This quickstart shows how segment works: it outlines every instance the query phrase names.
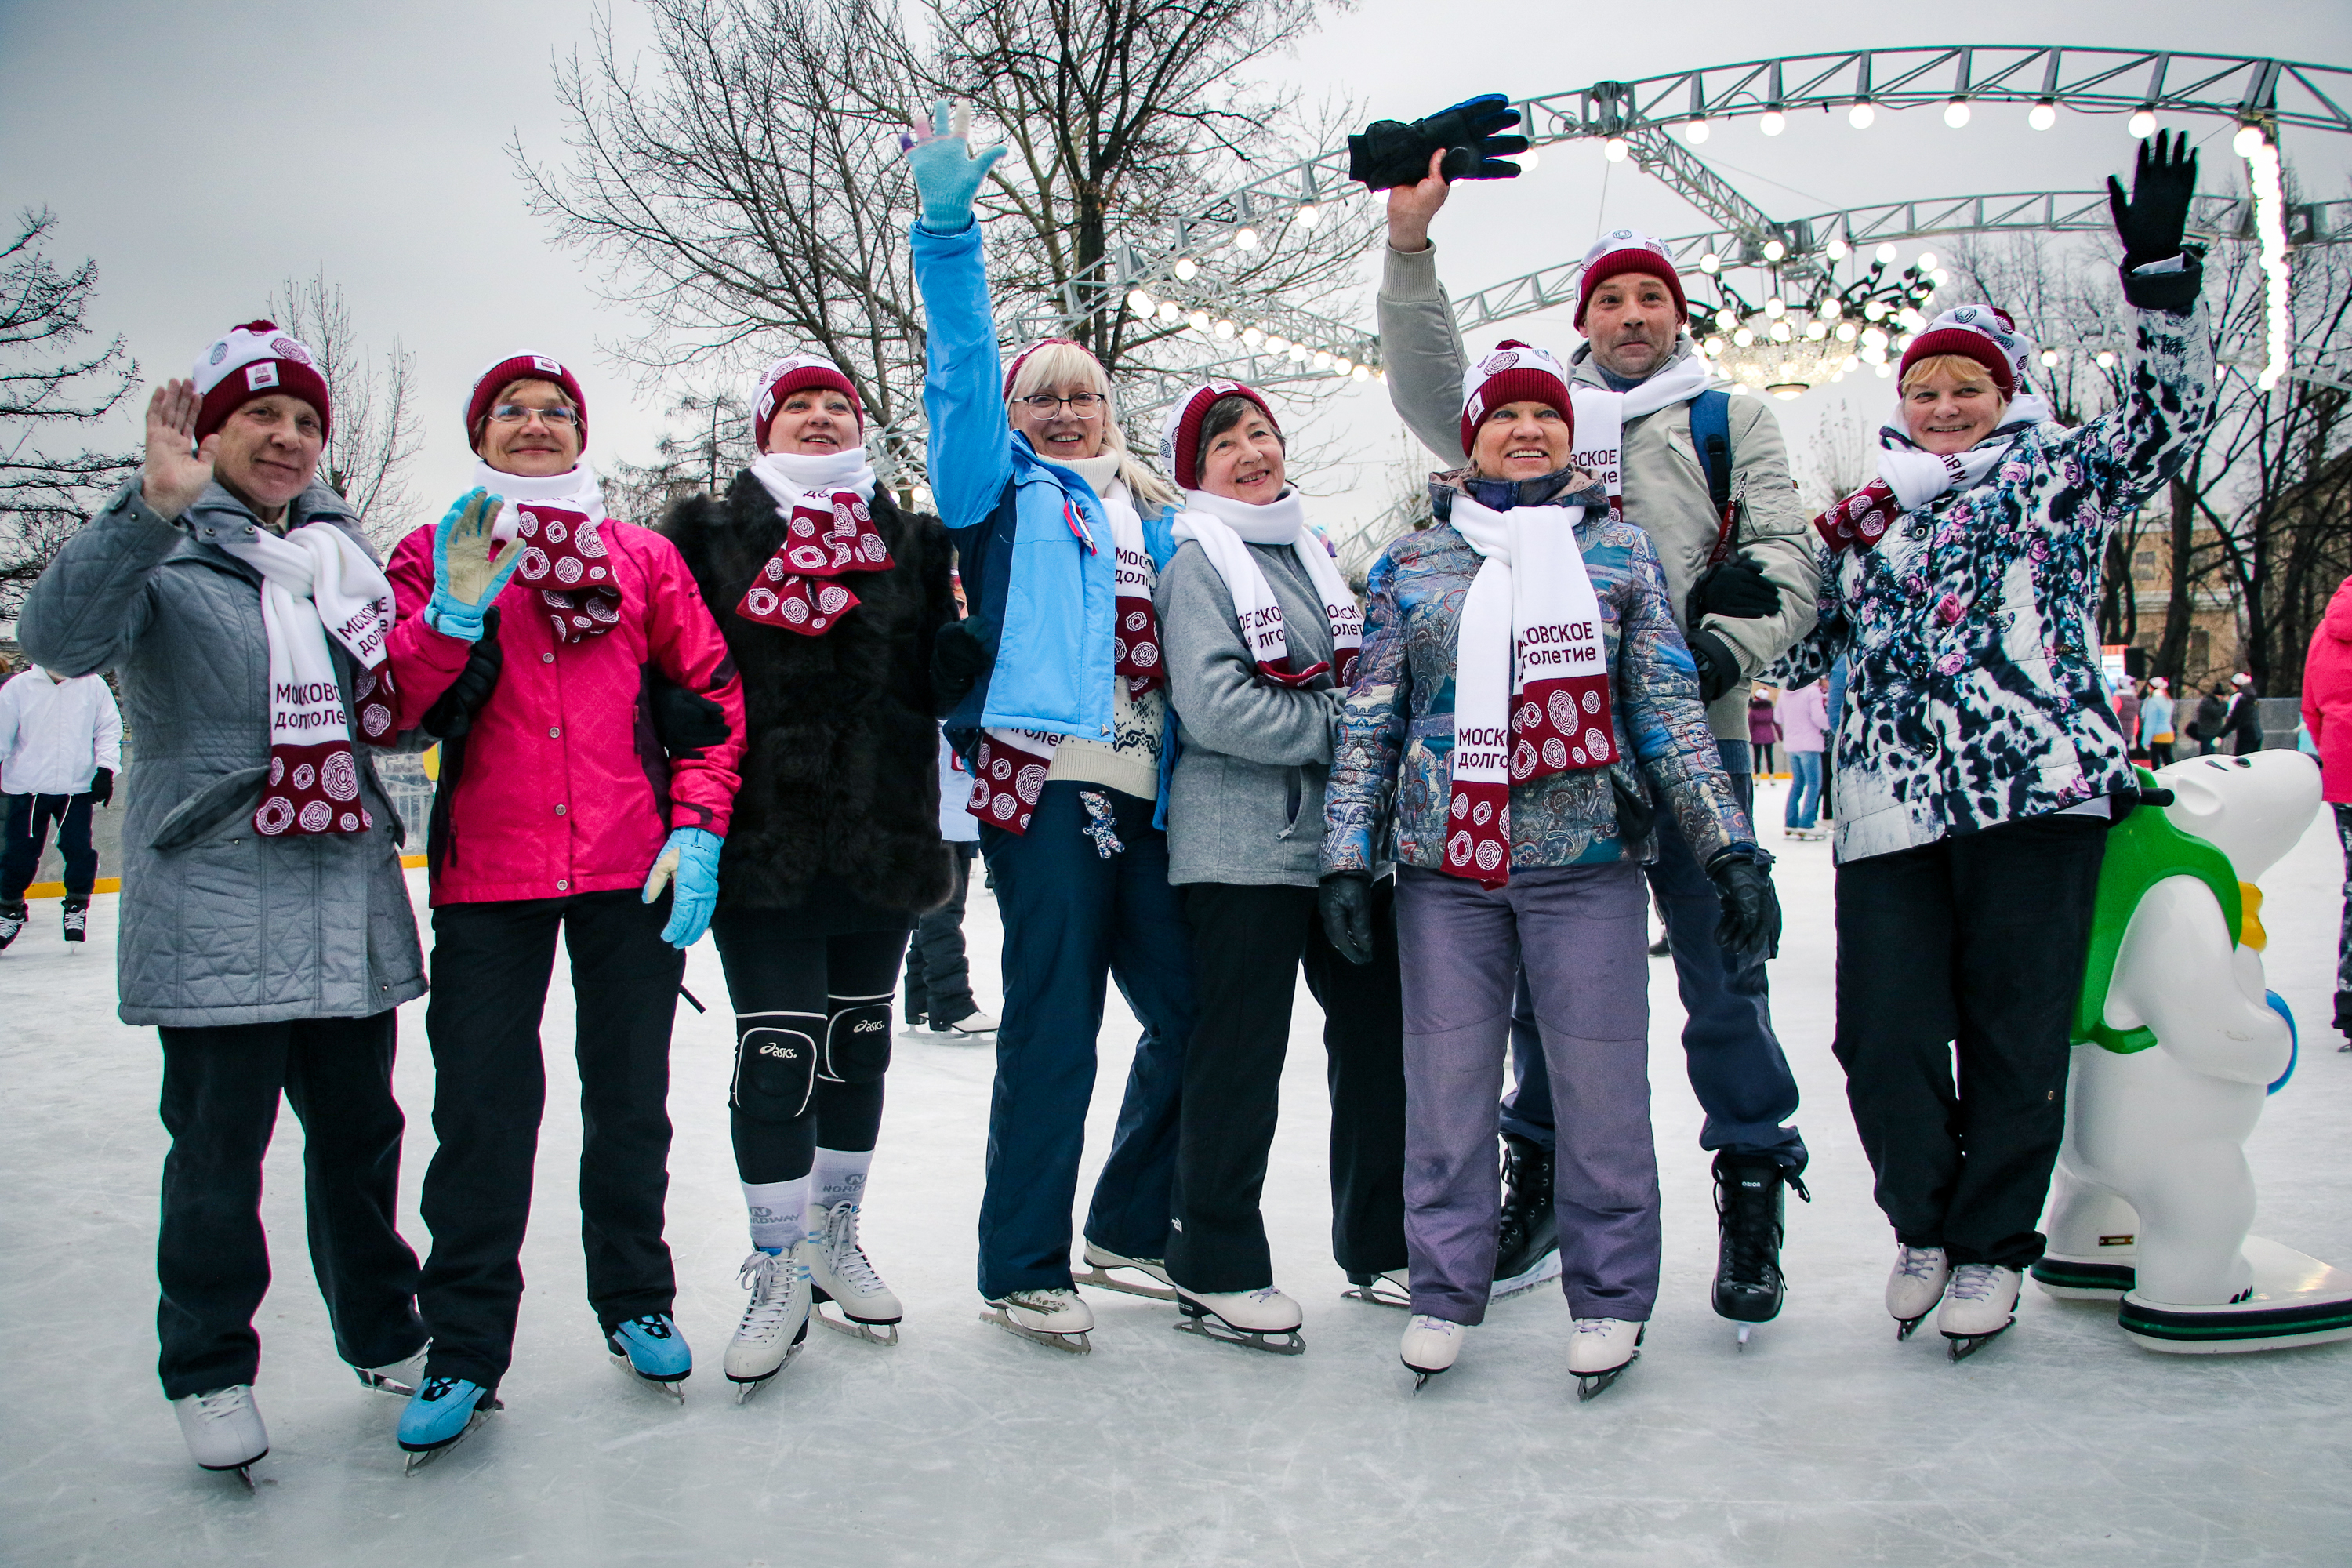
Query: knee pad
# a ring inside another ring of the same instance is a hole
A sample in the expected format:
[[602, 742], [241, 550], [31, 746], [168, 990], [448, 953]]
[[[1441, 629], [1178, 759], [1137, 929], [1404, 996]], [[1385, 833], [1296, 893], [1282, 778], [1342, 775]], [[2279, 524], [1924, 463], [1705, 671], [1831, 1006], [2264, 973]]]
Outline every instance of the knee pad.
[[821, 1021], [815, 1015], [791, 1013], [737, 1015], [738, 1044], [736, 1068], [730, 1097], [730, 1107], [754, 1121], [775, 1124], [793, 1122], [807, 1110], [813, 1092], [818, 1053], [814, 1029]]
[[828, 1080], [851, 1084], [868, 1084], [880, 1081], [889, 1063], [891, 1052], [890, 1006], [888, 995], [877, 998], [829, 998], [831, 1012], [827, 1022], [826, 1048], [824, 1075]]

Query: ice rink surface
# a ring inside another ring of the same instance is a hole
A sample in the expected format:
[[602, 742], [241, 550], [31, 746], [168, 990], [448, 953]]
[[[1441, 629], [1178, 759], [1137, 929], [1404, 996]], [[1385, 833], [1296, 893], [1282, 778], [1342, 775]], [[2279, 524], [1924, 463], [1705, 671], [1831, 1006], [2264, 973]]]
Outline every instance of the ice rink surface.
[[[1832, 1055], [1829, 847], [1780, 841], [1778, 785], [1759, 804], [1790, 921], [1774, 982], [1778, 1023], [1803, 1087], [1813, 1204], [1790, 1203], [1788, 1308], [1742, 1354], [1707, 1303], [1715, 1226], [1669, 964], [1654, 963], [1652, 1075], [1665, 1202], [1665, 1288], [1643, 1362], [1601, 1398], [1580, 1406], [1564, 1363], [1569, 1316], [1556, 1287], [1498, 1306], [1452, 1371], [1416, 1397], [1394, 1354], [1402, 1314], [1347, 1300], [1328, 1252], [1320, 1015], [1300, 990], [1266, 1206], [1279, 1281], [1305, 1306], [1307, 1354], [1283, 1359], [1172, 1332], [1172, 1308], [1090, 1290], [1100, 1325], [1086, 1358], [1037, 1348], [979, 1321], [972, 1258], [992, 1050], [901, 1037], [865, 1224], [869, 1253], [908, 1306], [902, 1343], [887, 1350], [813, 1329], [805, 1354], [748, 1407], [735, 1406], [717, 1365], [743, 1300], [734, 1276], [747, 1247], [724, 1117], [731, 1032], [716, 951], [694, 950], [688, 984], [713, 1011], [677, 1017], [669, 1234], [680, 1277], [679, 1320], [700, 1361], [681, 1408], [612, 1368], [584, 1304], [574, 1195], [579, 1134], [564, 970], [547, 1007], [551, 1088], [520, 1338], [500, 1414], [440, 1462], [407, 1478], [391, 1436], [399, 1404], [361, 1389], [335, 1358], [302, 1242], [299, 1126], [282, 1115], [266, 1198], [278, 1279], [263, 1309], [259, 1397], [273, 1441], [255, 1494], [191, 1465], [154, 1378], [152, 1222], [163, 1149], [153, 1034], [113, 1020], [114, 898], [95, 901], [88, 953], [63, 947], [53, 900], [0, 963], [0, 1559], [11, 1564], [2347, 1564], [2352, 1552], [2352, 1345], [2217, 1358], [2155, 1356], [2126, 1342], [2106, 1307], [2057, 1305], [2029, 1285], [2015, 1330], [1961, 1365], [1930, 1331], [1899, 1345], [1879, 1299], [1891, 1256]], [[2340, 857], [2326, 816], [2265, 881], [2271, 979], [2301, 1020], [2305, 1054], [2252, 1142], [2263, 1236], [2352, 1266], [2352, 1063], [2328, 1027]], [[432, 1077], [418, 1002], [404, 1010], [398, 1093], [410, 1116], [402, 1226], [422, 1251], [415, 1197], [431, 1152]], [[1114, 991], [1103, 1035], [1084, 1197], [1114, 1111], [1134, 1030]], [[992, 993], [995, 911], [977, 891], [970, 924], [977, 971]]]

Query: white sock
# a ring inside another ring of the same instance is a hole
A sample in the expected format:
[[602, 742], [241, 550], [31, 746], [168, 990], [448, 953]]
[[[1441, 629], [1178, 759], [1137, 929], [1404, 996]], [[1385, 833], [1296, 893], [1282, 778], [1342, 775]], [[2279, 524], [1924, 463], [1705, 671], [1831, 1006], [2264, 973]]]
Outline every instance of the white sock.
[[779, 1254], [804, 1239], [812, 1178], [806, 1175], [793, 1180], [764, 1184], [743, 1184], [742, 1189], [749, 1212], [751, 1242], [758, 1249]]
[[874, 1151], [839, 1151], [819, 1147], [816, 1151], [812, 1175], [817, 1205], [826, 1211], [844, 1203], [861, 1204]]

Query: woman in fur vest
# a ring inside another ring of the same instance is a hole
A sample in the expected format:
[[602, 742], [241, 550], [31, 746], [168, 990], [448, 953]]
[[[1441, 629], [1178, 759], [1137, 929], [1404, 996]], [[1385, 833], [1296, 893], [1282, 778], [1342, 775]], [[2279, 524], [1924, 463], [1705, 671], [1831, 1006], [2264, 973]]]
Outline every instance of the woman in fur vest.
[[940, 835], [930, 652], [938, 630], [954, 620], [948, 539], [936, 520], [899, 510], [866, 460], [862, 404], [847, 375], [824, 358], [793, 354], [768, 368], [755, 395], [754, 432], [761, 455], [720, 498], [689, 497], [665, 521], [721, 628], [743, 682], [749, 739], [713, 927], [736, 1016], [739, 1052], [730, 1101], [733, 1142], [754, 1247], [740, 1273], [752, 1297], [723, 1363], [742, 1398], [777, 1373], [802, 1343], [814, 1301], [835, 1301], [849, 1331], [892, 1343], [902, 1309], [859, 1247], [857, 1221], [879, 1123], [892, 1035], [889, 1005], [912, 925], [950, 893], [950, 862]]

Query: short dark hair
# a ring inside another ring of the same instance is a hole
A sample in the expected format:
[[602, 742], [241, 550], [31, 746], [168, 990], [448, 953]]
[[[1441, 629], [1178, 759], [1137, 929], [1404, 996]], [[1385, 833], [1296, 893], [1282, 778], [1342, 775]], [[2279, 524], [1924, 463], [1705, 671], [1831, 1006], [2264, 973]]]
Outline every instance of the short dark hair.
[[1199, 444], [1202, 447], [1216, 437], [1238, 426], [1248, 416], [1254, 415], [1265, 419], [1286, 452], [1286, 442], [1264, 408], [1253, 399], [1230, 394], [1213, 404], [1202, 419], [1200, 430]]

